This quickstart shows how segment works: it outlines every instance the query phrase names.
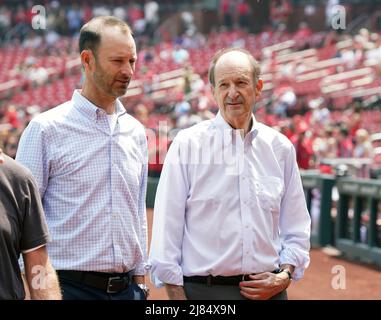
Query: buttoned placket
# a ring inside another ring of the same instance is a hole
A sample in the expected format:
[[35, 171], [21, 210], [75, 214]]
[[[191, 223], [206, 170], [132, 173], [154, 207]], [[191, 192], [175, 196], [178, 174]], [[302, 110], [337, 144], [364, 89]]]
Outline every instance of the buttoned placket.
[[118, 143], [117, 138], [119, 134], [120, 128], [118, 119], [115, 127], [114, 132], [111, 132], [110, 126], [107, 117], [106, 113], [102, 110], [98, 110], [97, 117], [97, 122], [103, 132], [107, 135], [107, 139], [109, 140], [110, 164], [109, 188], [110, 210], [110, 224], [112, 243], [113, 250], [114, 256], [114, 268], [116, 272], [121, 272], [124, 270], [122, 269], [123, 259], [121, 249], [118, 243], [120, 242], [118, 238], [120, 233], [119, 229], [120, 225], [119, 213], [115, 204], [112, 191], [117, 182], [118, 168], [118, 162], [117, 164], [118, 156], [118, 149], [117, 145]]
[[250, 225], [250, 218], [251, 212], [250, 201], [249, 184], [250, 182], [246, 171], [248, 167], [246, 163], [247, 159], [246, 153], [247, 145], [246, 141], [247, 135], [243, 140], [240, 136], [236, 136], [235, 143], [236, 141], [236, 155], [238, 159], [236, 159], [238, 174], [239, 196], [240, 200], [241, 212], [242, 234], [242, 272], [246, 273], [250, 272], [250, 269], [252, 257], [250, 250], [250, 246], [252, 235], [253, 237], [252, 229]]

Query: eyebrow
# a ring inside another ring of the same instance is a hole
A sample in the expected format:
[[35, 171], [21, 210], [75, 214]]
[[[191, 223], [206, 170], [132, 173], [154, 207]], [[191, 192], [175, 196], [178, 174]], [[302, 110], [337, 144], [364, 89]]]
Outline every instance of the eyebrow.
[[[250, 78], [248, 77], [240, 76], [240, 77], [234, 80], [234, 82], [239, 81], [250, 81]], [[223, 79], [216, 82], [218, 83], [216, 84], [220, 84], [225, 82], [229, 80]]]
[[115, 56], [111, 56], [107, 59], [111, 60], [118, 59], [124, 60], [126, 59], [130, 60], [132, 59], [137, 60], [137, 57], [135, 56], [133, 56], [129, 58], [125, 57], [127, 56], [119, 55], [113, 55]]

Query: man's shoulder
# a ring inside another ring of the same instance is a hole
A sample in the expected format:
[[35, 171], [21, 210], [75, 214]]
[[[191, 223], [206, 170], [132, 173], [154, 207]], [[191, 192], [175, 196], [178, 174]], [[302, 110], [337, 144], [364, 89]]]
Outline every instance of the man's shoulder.
[[33, 179], [32, 174], [29, 169], [24, 166], [12, 158], [6, 155], [3, 156], [5, 160], [0, 169], [2, 174], [1, 175], [4, 179], [4, 177], [9, 180], [8, 181], [12, 183], [12, 185], [19, 185], [24, 182]]
[[263, 140], [269, 143], [274, 144], [274, 143], [281, 146], [288, 148], [292, 146], [292, 142], [283, 134], [273, 128], [270, 127], [262, 123], [257, 122], [258, 132], [258, 137]]
[[41, 125], [43, 127], [49, 127], [49, 126], [63, 121], [72, 109], [73, 105], [71, 101], [67, 101], [53, 108], [43, 112], [40, 114], [33, 118], [31, 122]]
[[145, 129], [142, 123], [130, 114], [126, 113], [125, 115], [121, 117], [121, 119], [127, 127], [138, 131], [140, 133], [144, 133], [145, 131]]

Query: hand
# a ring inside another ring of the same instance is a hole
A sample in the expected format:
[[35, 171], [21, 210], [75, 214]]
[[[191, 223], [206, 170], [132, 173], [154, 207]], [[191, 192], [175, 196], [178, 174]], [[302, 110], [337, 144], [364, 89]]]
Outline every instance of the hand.
[[248, 299], [253, 300], [266, 300], [277, 294], [281, 292], [287, 288], [291, 282], [287, 274], [288, 273], [283, 272], [276, 274], [269, 272], [266, 272], [254, 275], [249, 275], [250, 280], [240, 282], [239, 286], [241, 290], [240, 293]]

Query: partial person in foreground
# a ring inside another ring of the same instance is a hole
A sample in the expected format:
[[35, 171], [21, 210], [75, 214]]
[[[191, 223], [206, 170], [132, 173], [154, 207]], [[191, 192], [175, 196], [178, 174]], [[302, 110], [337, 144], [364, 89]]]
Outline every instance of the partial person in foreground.
[[0, 300], [25, 299], [25, 292], [18, 260], [21, 254], [25, 265], [25, 277], [31, 299], [42, 299], [57, 300], [61, 299], [61, 293], [56, 273], [49, 260], [46, 248], [46, 244], [50, 239], [37, 186], [31, 173], [11, 158], [0, 153], [2, 160], [0, 167], [0, 280]]
[[215, 119], [202, 122], [179, 133], [174, 140], [166, 157], [155, 200], [153, 231], [150, 254], [151, 276], [157, 286], [165, 284], [170, 299], [287, 299], [287, 289], [293, 279], [300, 280], [309, 264], [310, 234], [310, 219], [306, 204], [294, 148], [287, 138], [275, 130], [257, 121], [253, 113], [255, 104], [260, 97], [263, 86], [258, 63], [248, 51], [238, 48], [229, 48], [216, 53], [210, 65], [209, 79], [214, 97], [219, 107], [219, 111]]
[[123, 20], [110, 16], [101, 16], [92, 19], [81, 28], [79, 39], [80, 58], [85, 75], [82, 90], [75, 90], [72, 99], [34, 118], [22, 134], [16, 158], [31, 170], [36, 179], [42, 199], [48, 225], [54, 239], [48, 246], [48, 251], [61, 283], [64, 299], [137, 300], [146, 299], [148, 293], [144, 277], [147, 271], [147, 227], [145, 201], [147, 177], [147, 144], [144, 127], [128, 113], [118, 98], [125, 95], [134, 72], [137, 58], [135, 42], [130, 28]]

